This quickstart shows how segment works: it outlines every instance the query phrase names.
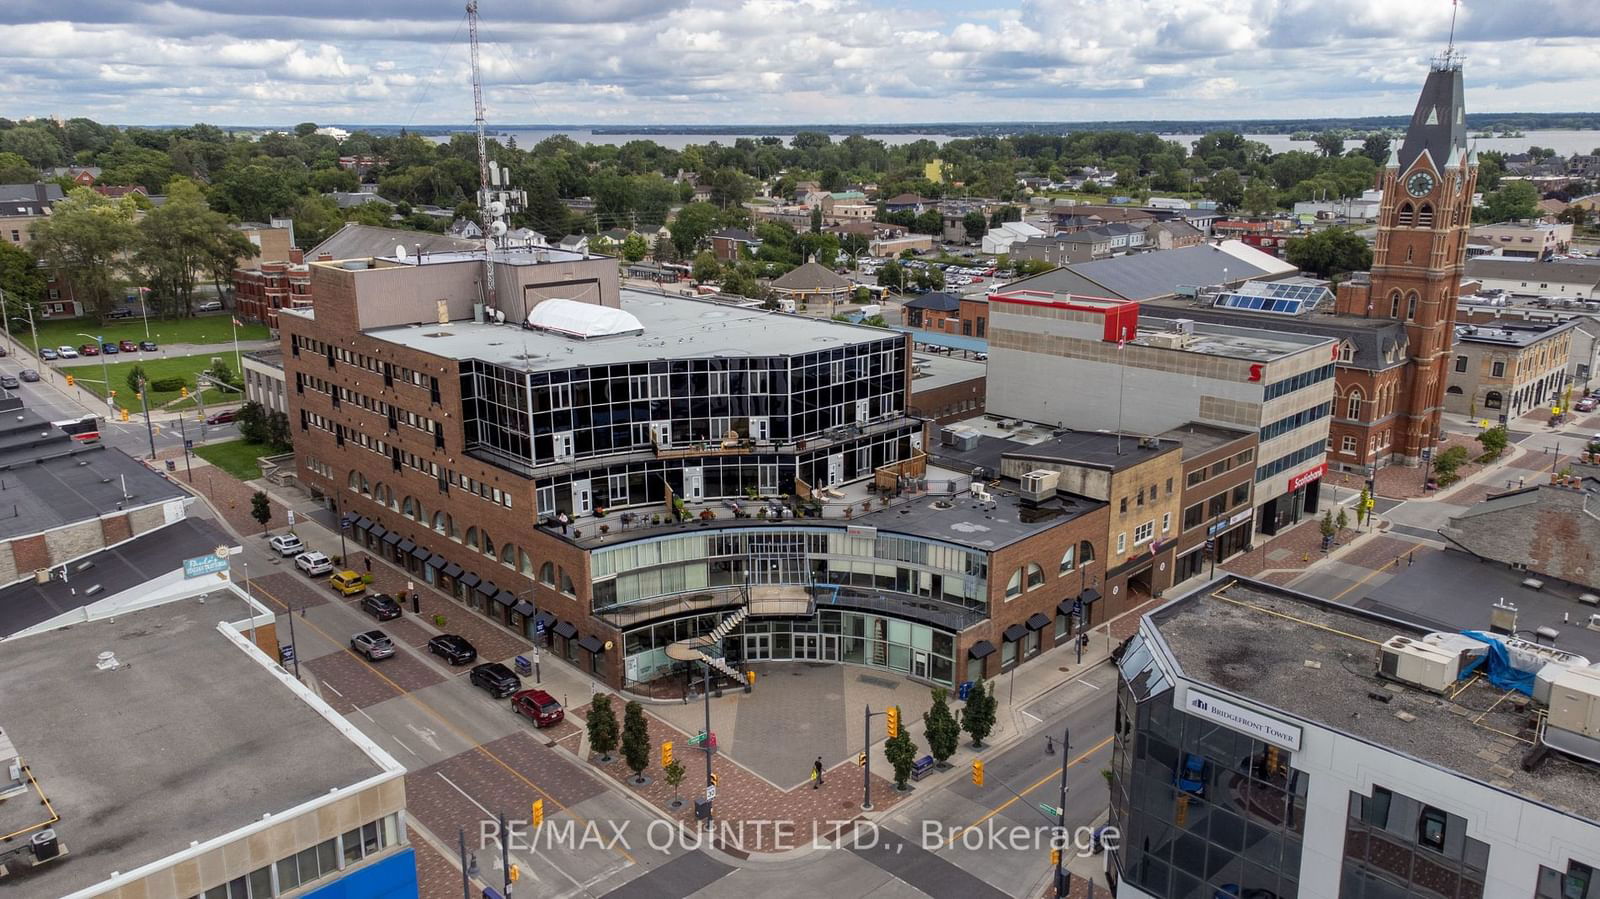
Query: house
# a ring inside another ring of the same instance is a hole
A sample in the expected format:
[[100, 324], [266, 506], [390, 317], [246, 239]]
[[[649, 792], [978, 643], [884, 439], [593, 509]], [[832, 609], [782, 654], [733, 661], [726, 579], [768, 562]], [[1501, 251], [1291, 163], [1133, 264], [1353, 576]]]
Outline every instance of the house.
[[31, 240], [30, 229], [33, 223], [48, 215], [53, 205], [65, 197], [60, 185], [53, 183], [37, 182], [33, 184], [12, 184], [0, 185], [0, 239], [20, 247], [26, 247]]
[[1001, 254], [1008, 253], [1013, 243], [1044, 235], [1045, 231], [1024, 222], [1005, 222], [988, 230], [982, 239], [982, 251], [987, 254]]
[[1472, 226], [1471, 238], [1488, 242], [1501, 248], [1501, 255], [1508, 257], [1542, 260], [1565, 252], [1570, 245], [1573, 235], [1573, 225], [1565, 223], [1548, 223], [1537, 221], [1516, 221]]
[[808, 262], [773, 280], [769, 285], [774, 294], [781, 299], [790, 299], [802, 305], [812, 302], [834, 304], [847, 300], [854, 288], [852, 283], [821, 264], [814, 262]]
[[1464, 271], [1466, 277], [1480, 282], [1482, 290], [1499, 289], [1512, 294], [1528, 296], [1560, 296], [1587, 300], [1600, 298], [1600, 263], [1584, 260], [1539, 261], [1485, 255], [1466, 259]]
[[868, 254], [875, 257], [894, 257], [907, 250], [917, 253], [930, 252], [935, 248], [933, 235], [908, 233], [902, 229], [896, 236], [875, 237], [868, 242]]
[[760, 247], [761, 241], [747, 230], [736, 228], [726, 228], [713, 233], [710, 238], [712, 252], [719, 261], [730, 261], [740, 258], [742, 248], [754, 253]]
[[151, 194], [141, 185], [122, 185], [118, 186], [96, 185], [91, 188], [97, 193], [111, 199], [119, 199], [134, 194], [138, 194], [148, 198]]
[[666, 240], [670, 241], [672, 236], [670, 229], [665, 225], [660, 225], [653, 231], [647, 230], [643, 232], [652, 248], [658, 246], [662, 240]]
[[588, 253], [590, 248], [590, 240], [588, 235], [582, 234], [569, 234], [560, 241], [559, 248], [569, 252]]
[[483, 231], [480, 225], [476, 222], [463, 217], [455, 219], [448, 228], [446, 232], [449, 236], [465, 239], [482, 239]]
[[615, 245], [620, 246], [633, 232], [628, 229], [619, 227], [606, 230], [597, 235]]
[[1057, 266], [1108, 258], [1112, 255], [1111, 235], [1100, 228], [1075, 232], [1039, 236], [1011, 243], [1009, 252], [1014, 260], [1042, 261]]
[[510, 230], [502, 239], [502, 246], [528, 248], [548, 246], [547, 238], [541, 233], [529, 228], [523, 227]]
[[906, 325], [913, 328], [944, 333], [960, 333], [961, 298], [956, 294], [944, 292], [934, 292], [917, 296], [903, 304]]
[[918, 195], [909, 193], [903, 193], [890, 198], [884, 201], [883, 205], [886, 212], [901, 212], [908, 211], [919, 215], [924, 211], [927, 201]]
[[392, 201], [385, 199], [374, 192], [361, 191], [351, 192], [336, 191], [324, 194], [323, 196], [333, 199], [341, 209], [350, 209], [371, 202], [379, 203], [391, 207], [395, 205]]
[[103, 171], [99, 166], [74, 166], [55, 166], [46, 172], [50, 178], [70, 178], [77, 186], [92, 187]]
[[1181, 218], [1168, 221], [1155, 223], [1147, 227], [1145, 241], [1146, 245], [1158, 249], [1166, 250], [1199, 245], [1204, 241], [1204, 234], [1197, 228]]

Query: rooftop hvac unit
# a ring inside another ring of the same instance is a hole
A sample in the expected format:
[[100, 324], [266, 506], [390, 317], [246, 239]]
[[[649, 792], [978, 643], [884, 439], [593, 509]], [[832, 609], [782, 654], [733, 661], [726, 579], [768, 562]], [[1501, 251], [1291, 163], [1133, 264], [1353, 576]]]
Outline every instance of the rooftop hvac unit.
[[1049, 470], [1036, 470], [1024, 474], [1020, 480], [1020, 495], [1025, 502], [1034, 503], [1043, 502], [1055, 495], [1060, 476], [1060, 472]]
[[1541, 738], [1545, 744], [1564, 752], [1594, 761], [1600, 761], [1600, 668], [1569, 668], [1559, 673], [1551, 682], [1549, 708], [1546, 726]]
[[1459, 679], [1464, 656], [1441, 647], [1402, 636], [1395, 636], [1382, 645], [1379, 651], [1378, 672], [1381, 677], [1433, 692], [1442, 693]]
[[981, 436], [976, 430], [969, 428], [956, 426], [941, 429], [941, 444], [955, 449], [959, 451], [970, 451], [976, 447]]
[[1177, 319], [1172, 322], [1172, 327], [1174, 332], [1190, 335], [1194, 334], [1194, 321], [1187, 319]]
[[1169, 332], [1159, 332], [1141, 335], [1141, 342], [1145, 345], [1168, 349], [1184, 349], [1192, 339], [1192, 335], [1180, 332], [1171, 331]]

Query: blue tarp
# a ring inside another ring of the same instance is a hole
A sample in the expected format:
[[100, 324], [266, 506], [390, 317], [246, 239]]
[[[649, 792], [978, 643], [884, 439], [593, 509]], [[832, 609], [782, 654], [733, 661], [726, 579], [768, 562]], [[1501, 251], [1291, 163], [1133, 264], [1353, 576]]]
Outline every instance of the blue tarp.
[[1476, 661], [1464, 671], [1463, 676], [1484, 665], [1486, 679], [1500, 689], [1513, 690], [1532, 696], [1536, 672], [1519, 670], [1513, 666], [1505, 646], [1497, 636], [1479, 631], [1461, 631], [1464, 635], [1488, 645], [1489, 649], [1484, 658]]

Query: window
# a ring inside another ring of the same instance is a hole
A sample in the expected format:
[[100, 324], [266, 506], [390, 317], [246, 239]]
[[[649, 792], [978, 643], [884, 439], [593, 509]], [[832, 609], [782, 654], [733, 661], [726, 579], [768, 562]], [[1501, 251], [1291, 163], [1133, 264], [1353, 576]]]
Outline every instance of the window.
[[1126, 514], [1128, 510], [1128, 497], [1124, 497], [1120, 499], [1119, 508], [1119, 512], [1122, 514]]
[[1040, 643], [1039, 631], [1029, 630], [1023, 638], [1023, 657], [1028, 658], [1038, 654]]
[[1075, 560], [1076, 552], [1076, 547], [1069, 545], [1066, 549], [1061, 558], [1059, 566], [1058, 573], [1064, 573], [1072, 571], [1076, 566]]
[[1184, 510], [1182, 522], [1183, 529], [1186, 530], [1199, 526], [1204, 520], [1204, 514], [1203, 503], [1197, 503]]
[[1488, 391], [1484, 396], [1484, 408], [1497, 410], [1502, 408], [1503, 400], [1502, 394], [1498, 391]]
[[1094, 549], [1091, 542], [1086, 540], [1079, 543], [1078, 560], [1080, 565], [1086, 565], [1093, 561], [1095, 557]]
[[1434, 213], [1433, 207], [1429, 203], [1424, 203], [1418, 208], [1417, 221], [1419, 227], [1426, 228], [1431, 228], [1433, 225]]
[[1419, 817], [1417, 839], [1420, 845], [1442, 852], [1445, 844], [1447, 818], [1444, 812], [1426, 806]]
[[560, 572], [560, 586], [561, 592], [572, 596], [576, 595], [574, 584], [563, 568]]
[[1353, 361], [1354, 353], [1354, 348], [1352, 344], [1346, 342], [1341, 345], [1339, 359], [1342, 362], [1349, 362]]
[[1017, 642], [1007, 640], [1002, 642], [1002, 655], [1001, 666], [1003, 669], [1015, 665], [1017, 658]]
[[1027, 590], [1031, 591], [1043, 585], [1045, 580], [1041, 566], [1035, 563], [1028, 563], [1026, 570]]
[[547, 561], [540, 566], [539, 573], [539, 580], [546, 585], [553, 587], [556, 585], [554, 566], [552, 562]]
[[1005, 598], [1009, 599], [1020, 595], [1022, 591], [1022, 580], [1023, 570], [1019, 567], [1013, 573], [1007, 583], [1005, 591]]
[[1164, 513], [1162, 517], [1161, 530], [1162, 533], [1166, 533], [1170, 531], [1170, 527], [1171, 513]]
[[1349, 435], [1342, 436], [1341, 452], [1345, 454], [1354, 454], [1357, 442], [1356, 437]]
[[1249, 501], [1250, 493], [1250, 484], [1247, 482], [1236, 485], [1233, 489], [1230, 498], [1231, 505], [1235, 507], [1245, 504]]
[[1401, 295], [1398, 290], [1393, 290], [1390, 295], [1391, 305], [1390, 318], [1399, 318]]
[[1358, 388], [1349, 395], [1347, 402], [1347, 418], [1359, 420], [1361, 416], [1362, 395]]
[[1468, 357], [1464, 356], [1457, 356], [1455, 360], [1455, 372], [1466, 372], [1468, 364]]
[[1174, 486], [1174, 478], [1167, 478], [1165, 484], [1165, 493], [1170, 496], [1172, 494]]
[[1116, 544], [1116, 552], [1120, 555], [1126, 553], [1126, 532], [1118, 533]]
[[1493, 361], [1491, 367], [1491, 377], [1500, 378], [1504, 377], [1505, 371], [1505, 363], [1502, 361]]
[[1407, 313], [1406, 318], [1408, 321], [1415, 320], [1419, 298], [1416, 292], [1412, 291], [1407, 296]]
[[1412, 227], [1414, 220], [1414, 210], [1410, 202], [1405, 202], [1398, 208], [1396, 216], [1396, 225], [1399, 227]]

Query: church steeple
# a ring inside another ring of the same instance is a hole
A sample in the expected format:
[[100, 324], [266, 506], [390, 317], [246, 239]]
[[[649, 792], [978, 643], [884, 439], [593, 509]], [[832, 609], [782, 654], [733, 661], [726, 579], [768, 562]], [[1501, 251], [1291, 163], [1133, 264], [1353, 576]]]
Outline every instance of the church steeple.
[[1435, 169], [1441, 170], [1454, 151], [1460, 159], [1467, 154], [1467, 133], [1465, 125], [1463, 77], [1459, 58], [1450, 52], [1435, 60], [1424, 85], [1411, 121], [1398, 153], [1398, 163], [1402, 171], [1408, 171], [1418, 157], [1427, 152]]

